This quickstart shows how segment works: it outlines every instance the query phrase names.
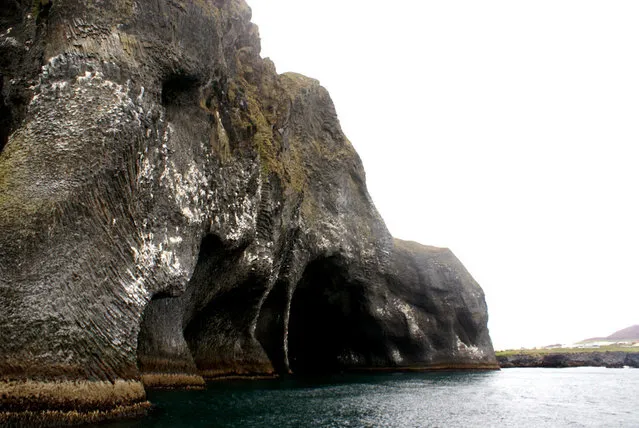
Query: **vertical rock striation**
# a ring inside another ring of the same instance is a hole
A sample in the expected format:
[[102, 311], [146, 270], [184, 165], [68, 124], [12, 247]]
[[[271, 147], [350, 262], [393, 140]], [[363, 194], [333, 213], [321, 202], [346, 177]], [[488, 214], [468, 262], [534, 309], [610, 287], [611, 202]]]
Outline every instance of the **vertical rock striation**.
[[450, 251], [392, 239], [367, 193], [362, 162], [342, 132], [331, 99], [317, 81], [293, 73], [278, 75], [269, 59], [261, 59], [258, 31], [243, 0], [153, 1], [10, 0], [0, 11], [0, 380], [0, 423], [60, 423], [90, 422], [142, 413], [147, 406], [142, 380], [149, 386], [203, 387], [205, 378], [362, 369], [491, 368], [497, 367], [486, 325], [487, 313], [482, 290]]

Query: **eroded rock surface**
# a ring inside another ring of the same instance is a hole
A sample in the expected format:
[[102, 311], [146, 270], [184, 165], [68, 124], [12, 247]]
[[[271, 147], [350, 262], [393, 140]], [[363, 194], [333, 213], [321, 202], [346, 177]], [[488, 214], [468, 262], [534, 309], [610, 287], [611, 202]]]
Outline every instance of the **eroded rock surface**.
[[5, 399], [0, 405], [0, 421], [39, 421], [45, 417], [72, 422], [69, 410], [80, 409], [92, 421], [139, 412], [146, 406], [140, 376], [151, 386], [203, 386], [202, 377], [251, 376], [358, 369], [492, 368], [497, 364], [486, 326], [487, 313], [482, 290], [450, 251], [392, 239], [367, 193], [362, 162], [341, 130], [332, 100], [317, 81], [293, 73], [278, 75], [272, 62], [261, 58], [258, 31], [243, 0], [157, 1], [12, 0], [3, 2], [0, 18], [0, 315], [0, 388]]

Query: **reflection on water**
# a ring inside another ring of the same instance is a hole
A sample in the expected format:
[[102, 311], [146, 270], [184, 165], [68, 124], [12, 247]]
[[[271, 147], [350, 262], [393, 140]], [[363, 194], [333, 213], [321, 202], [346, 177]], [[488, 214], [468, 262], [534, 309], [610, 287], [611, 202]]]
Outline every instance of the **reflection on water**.
[[636, 400], [639, 395], [639, 370], [582, 368], [578, 369], [510, 369], [499, 372], [413, 373], [363, 375], [353, 374], [316, 378], [292, 378], [262, 381], [235, 381], [211, 383], [206, 391], [159, 391], [148, 394], [155, 407], [149, 417], [139, 421], [107, 425], [111, 427], [424, 427], [428, 426], [449, 427], [511, 426], [516, 427], [561, 426], [618, 426], [639, 427], [639, 411]]

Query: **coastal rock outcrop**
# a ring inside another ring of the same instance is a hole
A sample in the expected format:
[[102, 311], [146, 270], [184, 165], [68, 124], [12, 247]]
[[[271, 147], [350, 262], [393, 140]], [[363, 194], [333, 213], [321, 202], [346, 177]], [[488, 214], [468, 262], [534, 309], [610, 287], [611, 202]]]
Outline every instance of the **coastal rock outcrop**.
[[535, 367], [540, 368], [594, 367], [621, 368], [626, 367], [639, 368], [639, 353], [635, 352], [611, 351], [586, 351], [584, 352], [553, 352], [544, 354], [526, 353], [507, 355], [499, 355], [497, 358], [499, 363], [502, 368], [507, 368], [522, 367], [531, 368]]
[[316, 80], [292, 73], [278, 75], [271, 61], [261, 58], [258, 31], [243, 0], [103, 0], [5, 0], [0, 11], [0, 391], [0, 423], [69, 423], [101, 420], [141, 413], [148, 407], [142, 381], [148, 386], [203, 387], [205, 378], [351, 370], [409, 370], [443, 368], [497, 368], [488, 329], [483, 291], [450, 251], [392, 239], [367, 192], [362, 163], [341, 129], [329, 94]]

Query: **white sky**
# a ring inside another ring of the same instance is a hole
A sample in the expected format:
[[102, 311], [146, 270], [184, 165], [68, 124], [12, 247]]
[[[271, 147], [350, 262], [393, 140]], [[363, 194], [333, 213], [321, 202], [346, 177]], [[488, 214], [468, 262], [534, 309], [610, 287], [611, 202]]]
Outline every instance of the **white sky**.
[[452, 249], [482, 286], [488, 301], [491, 333], [496, 349], [572, 342], [638, 324], [639, 199], [639, 2], [635, 0], [499, 0], [391, 0], [249, 0], [262, 37], [263, 56], [273, 59], [279, 72], [296, 71], [318, 79], [331, 92], [344, 130], [362, 157], [367, 174], [368, 188], [390, 231], [397, 237]]

